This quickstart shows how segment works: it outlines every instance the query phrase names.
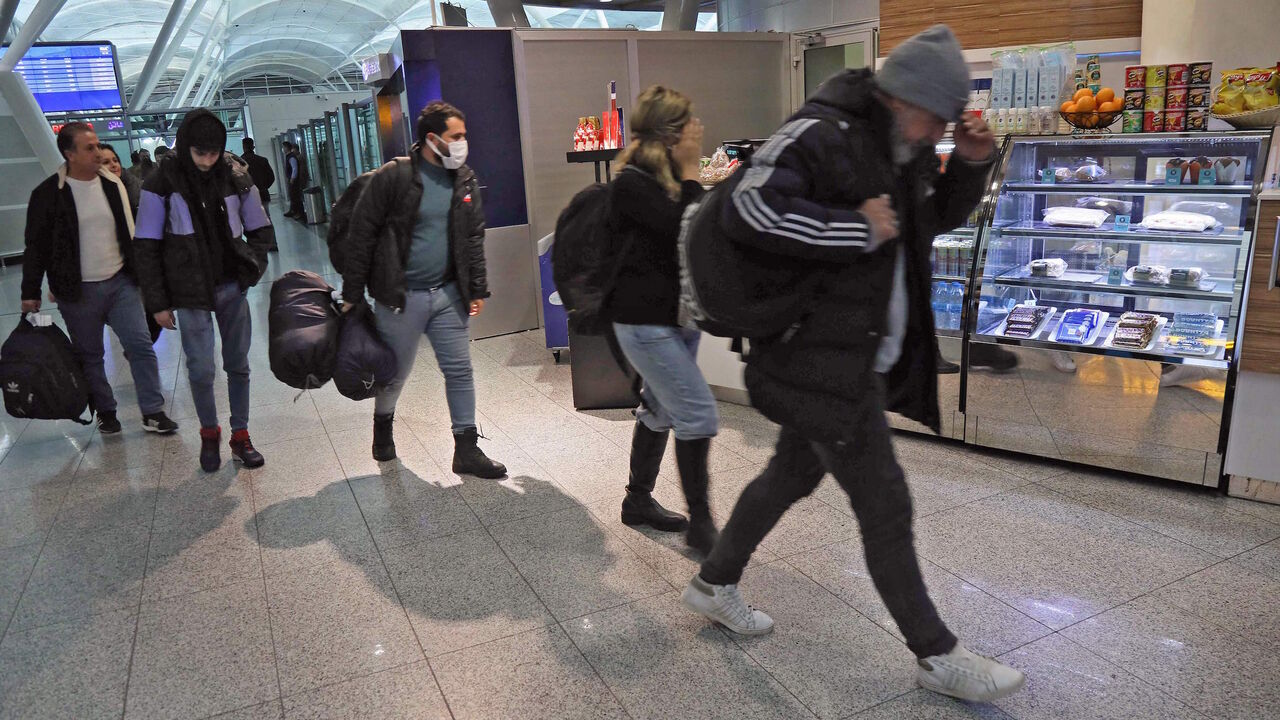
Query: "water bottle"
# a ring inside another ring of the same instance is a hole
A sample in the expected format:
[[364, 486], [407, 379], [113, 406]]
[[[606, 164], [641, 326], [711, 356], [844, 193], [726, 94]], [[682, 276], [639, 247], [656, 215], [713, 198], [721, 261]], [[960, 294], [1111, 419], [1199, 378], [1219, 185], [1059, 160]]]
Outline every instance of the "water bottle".
[[948, 320], [947, 315], [947, 301], [945, 297], [946, 288], [944, 283], [938, 282], [934, 282], [932, 287], [931, 304], [935, 317], [935, 326], [946, 329]]
[[963, 306], [964, 288], [962, 284], [958, 282], [950, 283], [950, 289], [948, 295], [947, 309], [948, 321], [948, 327], [953, 330], [960, 329]]

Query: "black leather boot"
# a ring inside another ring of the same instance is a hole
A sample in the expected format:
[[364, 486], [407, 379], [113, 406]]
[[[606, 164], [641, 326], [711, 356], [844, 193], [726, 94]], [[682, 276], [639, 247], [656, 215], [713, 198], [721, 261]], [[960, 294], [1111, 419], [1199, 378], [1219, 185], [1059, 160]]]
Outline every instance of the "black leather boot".
[[668, 433], [651, 431], [643, 423], [636, 421], [630, 458], [630, 475], [626, 497], [622, 504], [621, 518], [623, 523], [629, 526], [647, 525], [657, 530], [667, 532], [679, 532], [686, 528], [687, 522], [684, 517], [661, 506], [652, 496], [668, 439]]
[[452, 471], [456, 474], [472, 475], [484, 479], [498, 479], [504, 477], [507, 471], [505, 466], [488, 458], [478, 447], [479, 434], [475, 428], [471, 428], [460, 434], [455, 434], [455, 453], [452, 464]]
[[714, 546], [719, 534], [711, 517], [708, 496], [709, 477], [708, 462], [710, 438], [685, 441], [676, 439], [676, 456], [682, 487], [688, 503], [690, 516], [688, 528], [686, 532], [686, 542], [690, 547], [706, 556]]
[[372, 449], [372, 456], [375, 461], [382, 462], [395, 460], [397, 456], [393, 435], [393, 429], [394, 413], [381, 414], [374, 414], [374, 429]]

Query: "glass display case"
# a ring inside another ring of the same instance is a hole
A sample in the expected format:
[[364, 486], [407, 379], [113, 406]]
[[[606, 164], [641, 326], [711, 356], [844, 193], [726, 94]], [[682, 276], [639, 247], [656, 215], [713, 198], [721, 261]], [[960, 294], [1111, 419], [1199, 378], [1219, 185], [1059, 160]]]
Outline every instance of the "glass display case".
[[964, 369], [960, 399], [966, 442], [1201, 484], [1218, 485], [1224, 441], [1223, 432], [1256, 209], [1255, 200], [1270, 139], [1269, 132], [1203, 133], [1011, 138], [1007, 144], [978, 245], [963, 323], [966, 357], [994, 345], [1016, 353], [1019, 367], [1002, 374]]

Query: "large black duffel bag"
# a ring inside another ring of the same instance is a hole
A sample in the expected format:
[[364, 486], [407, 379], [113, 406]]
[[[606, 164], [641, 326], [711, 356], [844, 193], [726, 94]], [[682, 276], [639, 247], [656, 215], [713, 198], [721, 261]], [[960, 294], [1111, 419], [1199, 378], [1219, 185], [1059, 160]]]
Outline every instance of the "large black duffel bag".
[[281, 382], [298, 389], [313, 389], [323, 386], [333, 375], [337, 352], [340, 326], [339, 314], [332, 298], [333, 289], [317, 273], [295, 270], [285, 274], [272, 285], [269, 318], [269, 358], [271, 371]]
[[337, 359], [333, 375], [334, 383], [340, 394], [353, 400], [359, 401], [373, 397], [377, 391], [394, 380], [398, 369], [397, 360], [391, 348], [382, 341], [375, 328], [370, 306], [366, 303], [360, 303], [343, 316]]
[[[24, 316], [0, 349], [0, 389], [3, 393], [6, 412], [15, 418], [32, 419], [70, 419], [85, 425], [91, 422], [93, 408], [88, 384], [70, 341], [60, 328], [54, 325], [35, 327]], [[90, 419], [82, 418], [87, 408], [90, 412]]]

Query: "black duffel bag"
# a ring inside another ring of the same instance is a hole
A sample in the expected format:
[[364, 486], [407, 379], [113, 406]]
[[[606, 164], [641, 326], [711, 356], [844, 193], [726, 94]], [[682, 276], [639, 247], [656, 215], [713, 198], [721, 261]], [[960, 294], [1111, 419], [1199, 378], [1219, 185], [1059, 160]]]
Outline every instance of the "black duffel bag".
[[373, 397], [378, 391], [394, 380], [398, 369], [397, 360], [391, 348], [382, 341], [377, 332], [370, 306], [366, 303], [359, 303], [343, 316], [337, 358], [333, 374], [334, 383], [340, 394], [353, 400], [360, 401]]
[[295, 270], [286, 273], [272, 285], [269, 315], [269, 356], [270, 368], [277, 379], [292, 387], [305, 390], [319, 388], [329, 381], [333, 374], [337, 353], [340, 328], [339, 314], [332, 297], [333, 289], [317, 273]]
[[[6, 412], [16, 418], [29, 419], [72, 420], [86, 425], [92, 423], [93, 405], [88, 383], [69, 339], [59, 327], [51, 325], [36, 327], [23, 317], [0, 349], [0, 389], [3, 393]], [[91, 419], [82, 417], [88, 409]]]

